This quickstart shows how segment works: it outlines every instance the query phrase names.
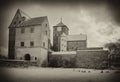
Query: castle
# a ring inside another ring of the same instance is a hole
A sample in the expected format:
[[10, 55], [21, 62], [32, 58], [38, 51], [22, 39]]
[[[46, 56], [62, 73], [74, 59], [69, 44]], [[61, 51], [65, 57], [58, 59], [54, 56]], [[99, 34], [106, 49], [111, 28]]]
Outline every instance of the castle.
[[48, 54], [48, 53], [50, 49], [50, 30], [48, 21], [47, 16], [40, 17], [34, 18], [28, 18], [28, 19], [24, 16], [21, 15], [24, 14], [20, 9], [18, 9], [15, 16], [14, 17], [12, 22], [10, 26], [9, 27], [9, 53], [8, 58], [10, 59], [23, 60], [27, 60], [36, 61], [40, 62], [40, 66], [43, 62], [47, 62]]
[[8, 55], [9, 59], [21, 60], [32, 61], [37, 61], [41, 66], [44, 62], [47, 63], [48, 63], [54, 59], [54, 57], [58, 58], [59, 56], [62, 60], [66, 60], [70, 61], [71, 58], [77, 59], [75, 63], [77, 67], [98, 67], [105, 66], [107, 65], [108, 51], [104, 50], [103, 49], [102, 47], [94, 48], [87, 48], [87, 35], [83, 34], [73, 35], [69, 35], [69, 29], [64, 23], [63, 25], [62, 19], [57, 25], [53, 26], [53, 48], [52, 53], [50, 49], [51, 45], [50, 38], [50, 29], [48, 20], [47, 16], [33, 18], [29, 18], [31, 17], [24, 15], [26, 14], [19, 9], [18, 9], [9, 27], [9, 51]]

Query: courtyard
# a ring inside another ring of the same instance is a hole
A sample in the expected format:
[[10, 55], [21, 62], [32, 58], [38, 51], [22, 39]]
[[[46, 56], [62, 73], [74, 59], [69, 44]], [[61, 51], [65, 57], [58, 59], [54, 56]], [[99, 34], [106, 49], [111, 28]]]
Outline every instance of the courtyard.
[[120, 77], [120, 71], [118, 70], [100, 70], [90, 69], [74, 68], [46, 68], [36, 67], [20, 68], [8, 68], [4, 67], [6, 68], [0, 68], [0, 73], [1, 71], [0, 76], [1, 76], [0, 80], [4, 81], [7, 82], [5, 81], [14, 82], [119, 82], [120, 78], [119, 75]]

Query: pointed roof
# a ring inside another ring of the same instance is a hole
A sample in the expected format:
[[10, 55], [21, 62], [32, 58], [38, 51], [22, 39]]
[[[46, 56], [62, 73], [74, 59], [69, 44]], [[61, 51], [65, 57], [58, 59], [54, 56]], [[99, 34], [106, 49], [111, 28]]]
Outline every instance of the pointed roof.
[[[9, 24], [9, 28], [14, 27], [16, 27], [19, 23], [19, 21], [24, 21], [31, 18], [25, 13], [18, 8], [14, 16], [10, 25]], [[24, 20], [23, 19], [24, 17]]]
[[59, 23], [56, 25], [54, 26], [59, 27], [66, 26], [67, 27], [64, 23], [63, 25], [62, 19], [62, 17], [60, 22], [61, 23]]
[[39, 25], [43, 23], [45, 19], [46, 21], [47, 17], [48, 16], [45, 16], [41, 17], [31, 18], [25, 21], [24, 21], [18, 25], [18, 27], [22, 27], [35, 25]]
[[22, 11], [23, 10], [18, 9], [19, 13], [20, 11], [21, 16], [26, 18], [26, 20], [31, 18], [29, 15]]

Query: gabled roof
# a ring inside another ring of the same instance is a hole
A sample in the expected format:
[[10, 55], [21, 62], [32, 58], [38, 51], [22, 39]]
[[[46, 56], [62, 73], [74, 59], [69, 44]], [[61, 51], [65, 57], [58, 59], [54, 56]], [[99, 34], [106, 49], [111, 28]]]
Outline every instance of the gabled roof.
[[68, 35], [67, 37], [67, 41], [78, 41], [83, 40], [87, 40], [87, 35], [83, 34], [79, 34], [81, 35]]
[[34, 25], [38, 25], [42, 24], [45, 19], [47, 19], [47, 16], [45, 16], [41, 17], [31, 18], [25, 21], [21, 22], [18, 26], [19, 27], [30, 26]]

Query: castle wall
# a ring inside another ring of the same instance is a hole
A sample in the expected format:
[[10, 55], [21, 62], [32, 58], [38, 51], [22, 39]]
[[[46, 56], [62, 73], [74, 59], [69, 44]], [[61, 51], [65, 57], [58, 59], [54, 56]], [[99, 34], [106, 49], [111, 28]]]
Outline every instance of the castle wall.
[[[50, 62], [55, 59], [58, 59], [55, 61], [63, 61], [63, 62], [61, 63], [65, 63], [64, 62], [65, 61], [67, 61], [72, 65], [74, 65], [70, 67], [75, 67], [82, 68], [80, 67], [87, 68], [107, 68], [108, 64], [107, 65], [108, 61], [108, 51], [102, 50], [79, 50], [77, 51], [73, 51], [71, 54], [71, 51], [66, 52], [68, 53], [62, 52], [64, 53], [59, 52], [55, 53], [57, 52], [53, 52], [49, 57], [50, 57], [50, 61], [48, 62]], [[61, 65], [62, 68], [64, 64], [62, 64]], [[72, 64], [71, 62], [72, 60]]]
[[108, 59], [108, 51], [104, 50], [78, 50], [77, 53], [77, 58], [76, 56], [77, 60], [77, 66], [79, 67], [92, 68], [102, 68], [107, 67]]

